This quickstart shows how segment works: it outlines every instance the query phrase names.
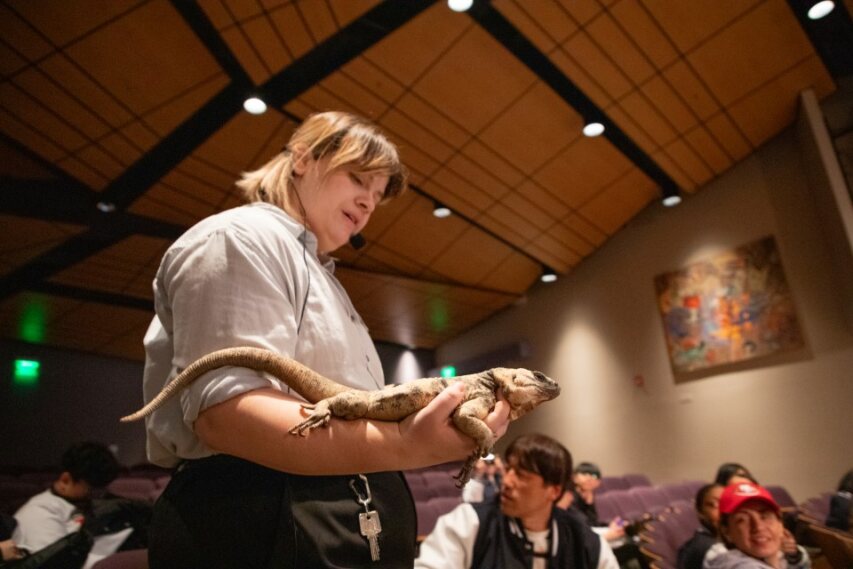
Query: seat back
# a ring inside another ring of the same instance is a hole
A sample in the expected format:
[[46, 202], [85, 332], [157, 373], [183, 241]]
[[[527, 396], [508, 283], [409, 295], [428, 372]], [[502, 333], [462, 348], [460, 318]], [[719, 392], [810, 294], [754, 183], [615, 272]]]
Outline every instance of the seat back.
[[92, 565], [91, 569], [149, 569], [148, 558], [148, 549], [137, 549], [135, 550], [120, 551], [112, 554], [98, 561]]
[[632, 487], [628, 492], [635, 496], [642, 506], [644, 513], [652, 516], [656, 516], [667, 510], [670, 501], [660, 488], [649, 486]]
[[651, 482], [647, 476], [642, 474], [633, 473], [623, 475], [623, 477], [628, 484], [630, 488], [645, 486], [652, 486]]
[[796, 508], [797, 504], [796, 503], [788, 492], [784, 487], [777, 485], [768, 485], [764, 487], [773, 497], [777, 504], [782, 508]]
[[601, 478], [601, 483], [597, 491], [597, 494], [601, 494], [610, 491], [628, 489], [630, 486], [626, 480], [622, 477], [610, 476], [605, 476]]

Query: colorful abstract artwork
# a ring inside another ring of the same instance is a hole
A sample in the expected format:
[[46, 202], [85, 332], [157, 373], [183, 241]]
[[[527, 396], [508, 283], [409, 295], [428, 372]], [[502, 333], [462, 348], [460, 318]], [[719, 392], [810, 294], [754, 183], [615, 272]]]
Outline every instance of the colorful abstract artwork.
[[660, 312], [662, 316], [672, 369], [676, 375], [733, 363], [802, 347], [804, 343], [791, 294], [786, 281], [777, 247], [773, 237], [766, 237], [686, 268], [656, 276], [655, 283]]

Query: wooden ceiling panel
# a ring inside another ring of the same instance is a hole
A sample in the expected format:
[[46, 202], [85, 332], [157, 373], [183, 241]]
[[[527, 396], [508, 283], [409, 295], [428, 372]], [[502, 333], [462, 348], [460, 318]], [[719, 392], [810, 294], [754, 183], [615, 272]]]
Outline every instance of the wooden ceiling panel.
[[591, 39], [599, 46], [606, 47], [608, 55], [624, 74], [635, 84], [641, 84], [655, 75], [657, 70], [648, 58], [639, 47], [625, 31], [621, 24], [609, 14], [605, 12], [590, 22], [586, 29]]
[[[0, 327], [3, 337], [38, 344], [46, 344], [46, 337], [50, 332], [51, 325], [65, 314], [82, 305], [81, 301], [60, 297], [30, 292], [25, 292], [5, 299], [0, 303]], [[79, 328], [74, 335], [80, 335]]]
[[395, 223], [397, 219], [404, 215], [405, 211], [410, 208], [417, 202], [426, 199], [411, 190], [407, 190], [406, 192], [388, 201], [381, 204], [374, 212], [371, 217], [370, 222], [365, 228], [362, 233], [368, 241], [378, 239], [389, 227]]
[[163, 104], [142, 115], [145, 124], [161, 136], [165, 136], [192, 114], [196, 112], [201, 106], [228, 85], [228, 78], [224, 74], [216, 73], [215, 75], [205, 78], [197, 84], [183, 91]]
[[556, 218], [554, 212], [540, 207], [530, 200], [526, 193], [519, 191], [511, 191], [501, 198], [501, 204], [532, 224], [540, 232], [548, 229], [555, 222]]
[[619, 125], [620, 129], [634, 141], [640, 148], [644, 149], [653, 148], [657, 146], [656, 144], [639, 124], [636, 118], [629, 114], [618, 104], [614, 104], [606, 109], [606, 113], [615, 123]]
[[585, 257], [593, 252], [596, 249], [593, 243], [575, 231], [563, 221], [561, 221], [547, 228], [548, 234], [562, 244], [563, 246], [576, 253], [581, 257]]
[[472, 133], [477, 133], [491, 122], [536, 81], [531, 72], [482, 29], [472, 27], [434, 64], [430, 70], [413, 85], [413, 90], [426, 99], [441, 107], [449, 117]]
[[382, 241], [385, 247], [414, 262], [424, 265], [428, 265], [447, 248], [451, 246], [456, 238], [465, 230], [466, 224], [456, 216], [443, 219], [439, 219], [431, 215], [432, 205], [425, 199], [419, 199], [400, 216], [396, 218], [394, 222], [382, 235]]
[[557, 219], [563, 218], [570, 212], [570, 208], [560, 199], [556, 197], [549, 191], [537, 183], [529, 180], [521, 184], [517, 189], [517, 193], [527, 199], [541, 209], [548, 212]]
[[508, 160], [496, 153], [495, 151], [474, 139], [465, 145], [461, 150], [461, 154], [474, 163], [482, 165], [483, 169], [490, 173], [509, 187], [515, 187], [523, 183], [526, 177], [520, 168], [514, 165], [513, 160]]
[[[21, 88], [9, 81], [4, 81], [0, 86], [0, 106], [9, 109], [15, 109], [15, 113], [18, 119], [35, 131], [48, 138], [67, 152], [84, 146], [87, 141], [86, 137], [76, 129], [65, 121], [55, 112], [33, 99]], [[3, 130], [6, 131], [6, 125], [2, 124]]]
[[598, 0], [559, 0], [560, 5], [570, 14], [579, 25], [583, 26], [587, 24], [602, 13], [602, 6]]
[[[590, 79], [599, 85], [609, 99], [616, 100], [620, 99], [633, 90], [634, 86], [630, 80], [624, 73], [601, 48], [594, 42], [586, 32], [581, 31], [568, 40], [563, 46], [563, 50], [579, 66], [583, 68]], [[600, 102], [600, 106], [606, 106], [606, 102]]]
[[590, 75], [586, 69], [580, 65], [578, 61], [561, 47], [549, 54], [550, 61], [567, 77], [591, 100], [600, 108], [604, 108], [612, 103], [612, 98], [598, 80]]
[[36, 219], [0, 214], [0, 226], [4, 227], [0, 235], [0, 274], [6, 274], [16, 269], [70, 238], [82, 232], [85, 228], [77, 225], [55, 223]]
[[674, 62], [680, 55], [670, 40], [645, 7], [641, 0], [619, 0], [610, 9], [612, 15], [619, 23], [624, 33], [631, 37], [651, 62], [659, 69], [664, 69]]
[[668, 0], [642, 0], [644, 7], [664, 30], [681, 53], [687, 53], [703, 42], [737, 20], [746, 12], [765, 0], [697, 0], [690, 2], [675, 2]]
[[305, 26], [304, 21], [300, 16], [294, 4], [287, 4], [271, 11], [269, 15], [273, 23], [279, 32], [279, 36], [284, 43], [282, 51], [288, 51], [293, 59], [298, 59], [307, 53], [314, 47], [315, 43], [313, 38], [308, 30]]
[[141, 120], [136, 120], [121, 128], [120, 133], [136, 147], [143, 151], [148, 151], [160, 140], [157, 134]]
[[138, 0], [119, 0], [108, 2], [87, 2], [83, 7], [78, 3], [53, 3], [33, 2], [25, 0], [13, 0], [7, 3], [15, 12], [36, 27], [45, 39], [58, 46], [65, 45], [76, 39], [113, 20], [121, 17], [139, 6]]
[[427, 128], [437, 137], [450, 146], [458, 149], [471, 140], [471, 135], [442, 112], [440, 108], [413, 93], [409, 92], [401, 96], [395, 105], [399, 112], [409, 117], [418, 117], [422, 128]]
[[505, 259], [511, 254], [511, 249], [506, 245], [483, 232], [466, 228], [458, 237], [453, 247], [445, 251], [443, 255], [434, 261], [431, 268], [440, 274], [456, 282], [472, 286], [482, 286], [492, 289], [505, 290], [488, 281], [486, 277]]
[[501, 202], [497, 202], [485, 211], [485, 215], [492, 219], [506, 230], [501, 230], [499, 234], [511, 242], [519, 245], [534, 240], [541, 235], [541, 230], [530, 220], [526, 218], [520, 213], [508, 207]]
[[97, 351], [106, 355], [121, 358], [133, 360], [144, 360], [145, 354], [143, 340], [148, 327], [148, 322], [147, 324], [129, 328], [125, 333], [118, 335], [114, 335], [105, 343], [100, 346]]
[[673, 160], [687, 175], [693, 183], [693, 185], [700, 186], [710, 180], [714, 175], [713, 171], [707, 163], [696, 151], [696, 150], [686, 143], [684, 139], [680, 138], [667, 145], [663, 149]]
[[577, 137], [583, 125], [583, 119], [552, 90], [540, 81], [518, 99], [498, 117], [478, 136], [479, 140], [519, 166], [528, 176]]
[[339, 29], [333, 13], [330, 10], [328, 3], [305, 0], [300, 0], [296, 5], [302, 17], [306, 23], [309, 31], [316, 43], [321, 43], [334, 33]]
[[95, 191], [100, 191], [106, 186], [109, 181], [104, 175], [94, 169], [88, 164], [73, 156], [69, 156], [56, 163], [59, 167], [78, 181], [84, 184]]
[[665, 116], [654, 107], [649, 99], [639, 91], [633, 91], [622, 99], [619, 103], [626, 115], [632, 117], [640, 129], [644, 131], [653, 142], [653, 146], [642, 148], [647, 152], [652, 152], [658, 148], [671, 142], [677, 135], [671, 124], [666, 120]]
[[27, 66], [27, 60], [20, 56], [20, 55], [4, 44], [0, 43], [0, 75], [6, 77], [14, 75]]
[[251, 43], [253, 51], [262, 62], [264, 68], [267, 72], [262, 79], [267, 79], [270, 74], [282, 69], [294, 60], [289, 51], [279, 30], [275, 29], [273, 21], [267, 17], [257, 17], [243, 23], [240, 30], [242, 35]]
[[55, 179], [54, 175], [47, 167], [33, 159], [28, 157], [0, 139], [0, 176], [5, 176], [18, 179], [45, 180]]
[[513, 253], [507, 257], [488, 274], [486, 281], [487, 287], [515, 295], [522, 295], [539, 277], [541, 273], [541, 266], [526, 256], [517, 253]]
[[718, 140], [727, 153], [735, 162], [747, 156], [753, 149], [751, 145], [744, 135], [738, 125], [734, 123], [729, 115], [721, 112], [708, 120], [706, 124], [709, 131], [716, 141]]
[[3, 41], [12, 47], [16, 53], [26, 60], [31, 62], [45, 57], [55, 49], [42, 34], [17, 13], [6, 5], [0, 5], [0, 30]]
[[[166, 1], [155, 1], [143, 5], [132, 12], [89, 35], [64, 50], [79, 65], [89, 71], [93, 79], [120, 100], [135, 114], [143, 114], [204, 81], [220, 71], [214, 59], [174, 9]], [[149, 30], [158, 30], [155, 35]]]
[[706, 126], [702, 125], [689, 131], [685, 135], [686, 141], [716, 174], [720, 174], [729, 168], [733, 163], [732, 157], [727, 153], [723, 147], [710, 133]]
[[500, 0], [495, 2], [495, 7], [544, 53], [551, 52], [557, 45], [561, 44], [578, 29], [576, 21], [555, 1], [543, 1], [534, 3], [515, 0]]
[[[79, 304], [74, 308], [63, 313], [52, 322], [46, 340], [58, 343], [72, 349], [95, 352], [99, 351], [102, 345], [108, 345], [120, 337], [131, 332], [136, 332], [143, 326], [147, 326], [153, 314], [146, 311], [87, 302]], [[141, 343], [142, 337], [138, 336], [137, 340]]]
[[[438, 185], [454, 196], [454, 206], [443, 191], [441, 196], [428, 190], [429, 195], [434, 195], [447, 206], [455, 210], [459, 201], [468, 205], [469, 209], [460, 211], [466, 215], [485, 209], [495, 202], [496, 196], [489, 195], [477, 185], [472, 184], [448, 168], [441, 168], [433, 174], [429, 182], [424, 185], [426, 189], [434, 185]], [[472, 212], [470, 208], [475, 208]]]
[[581, 255], [556, 239], [549, 233], [542, 233], [532, 244], [561, 262], [554, 264], [550, 264], [554, 269], [562, 271], [569, 267], [577, 265], [582, 259]]
[[602, 137], [590, 138], [576, 135], [575, 142], [562, 153], [556, 156], [535, 175], [534, 179], [565, 204], [572, 208], [577, 208], [592, 195], [621, 176], [632, 167], [629, 161], [613, 147], [611, 143]]
[[90, 288], [100, 291], [118, 294], [123, 294], [148, 299], [152, 298], [151, 284], [162, 257], [172, 241], [150, 237], [133, 236], [127, 238], [78, 264], [55, 275], [50, 282], [83, 288]]
[[[404, 104], [401, 99], [411, 99], [406, 92], [406, 86], [400, 83], [398, 79], [388, 74], [364, 57], [357, 57], [341, 68], [341, 73], [364, 88], [368, 90], [375, 96], [389, 103], [395, 103], [396, 107], [403, 112], [410, 111], [409, 106], [414, 105], [420, 107], [426, 104], [415, 97], [415, 101], [408, 101], [409, 104]], [[420, 112], [409, 112], [415, 116], [419, 116]]]
[[784, 0], [767, 0], [687, 55], [687, 59], [696, 70], [722, 105], [726, 106], [793, 67], [813, 53], [813, 49], [791, 10]]
[[581, 214], [611, 235], [620, 228], [650, 202], [658, 197], [658, 192], [654, 183], [638, 170], [634, 170], [599, 194], [580, 209]]
[[414, 121], [409, 115], [400, 112], [395, 109], [391, 109], [382, 117], [381, 124], [391, 132], [404, 148], [411, 147], [417, 148], [428, 155], [432, 159], [438, 162], [445, 162], [454, 153], [454, 149], [441, 138], [429, 130], [424, 125]]
[[729, 115], [739, 124], [741, 129], [753, 145], [758, 146], [776, 134], [785, 126], [791, 123], [796, 116], [798, 108], [798, 96], [801, 91], [813, 87], [819, 99], [834, 91], [834, 83], [827, 73], [824, 67], [816, 57], [812, 56], [732, 105], [729, 110]]
[[706, 86], [693, 69], [683, 59], [678, 61], [663, 71], [663, 75], [667, 81], [701, 120], [705, 120], [720, 112], [721, 108], [719, 103], [709, 91]]
[[661, 149], [651, 154], [651, 158], [671, 177], [681, 190], [691, 192], [695, 190], [696, 186], [692, 179], [688, 175], [679, 163], [673, 160], [665, 150]]
[[[444, 5], [437, 4], [425, 10], [411, 21], [365, 52], [364, 57], [374, 65], [382, 69], [405, 85], [411, 85], [429, 69], [452, 46], [457, 42], [465, 30], [471, 28], [473, 24], [467, 15], [452, 12]], [[456, 76], [454, 84], [460, 83]]]
[[250, 78], [254, 84], [261, 84], [270, 77], [271, 72], [265, 65], [263, 60], [250, 42], [243, 29], [238, 27], [231, 27], [222, 31], [221, 34], [223, 40]]
[[450, 186], [451, 191], [455, 191], [465, 200], [474, 193], [473, 187], [483, 194], [484, 204], [500, 198], [511, 188], [502, 179], [479, 163], [470, 159], [465, 154], [455, 154], [446, 164], [447, 169], [454, 174], [459, 176], [462, 181], [459, 185]]
[[342, 27], [347, 25], [362, 15], [377, 4], [380, 0], [336, 0], [330, 3], [335, 19]]
[[130, 141], [122, 132], [114, 132], [96, 142], [99, 148], [104, 149], [109, 149], [111, 155], [114, 159], [123, 164], [128, 165], [135, 163], [142, 155], [142, 150], [131, 141]]
[[645, 95], [645, 99], [650, 102], [661, 116], [665, 117], [668, 123], [678, 132], [683, 133], [698, 125], [698, 117], [688, 106], [662, 75], [657, 75], [639, 87], [640, 91]]

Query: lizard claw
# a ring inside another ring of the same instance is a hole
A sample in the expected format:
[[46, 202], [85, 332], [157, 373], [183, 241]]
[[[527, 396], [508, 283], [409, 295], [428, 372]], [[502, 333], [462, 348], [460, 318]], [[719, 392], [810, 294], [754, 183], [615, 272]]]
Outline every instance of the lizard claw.
[[328, 406], [321, 403], [316, 405], [312, 404], [303, 404], [302, 407], [311, 411], [306, 419], [293, 427], [289, 430], [289, 434], [295, 435], [306, 436], [308, 431], [318, 427], [325, 427], [329, 424], [331, 417], [331, 412]]
[[457, 475], [453, 477], [457, 481], [456, 484], [457, 488], [461, 488], [465, 486], [470, 479], [474, 466], [479, 458], [479, 451], [477, 451], [468, 457]]

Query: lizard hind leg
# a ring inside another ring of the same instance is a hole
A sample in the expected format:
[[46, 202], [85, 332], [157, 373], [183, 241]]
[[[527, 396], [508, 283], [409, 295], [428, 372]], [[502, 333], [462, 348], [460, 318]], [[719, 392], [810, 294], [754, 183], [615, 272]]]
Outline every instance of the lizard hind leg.
[[327, 427], [332, 415], [328, 400], [323, 400], [315, 404], [302, 404], [302, 407], [310, 411], [307, 418], [290, 429], [288, 433], [295, 435], [306, 436], [308, 431], [318, 427]]

